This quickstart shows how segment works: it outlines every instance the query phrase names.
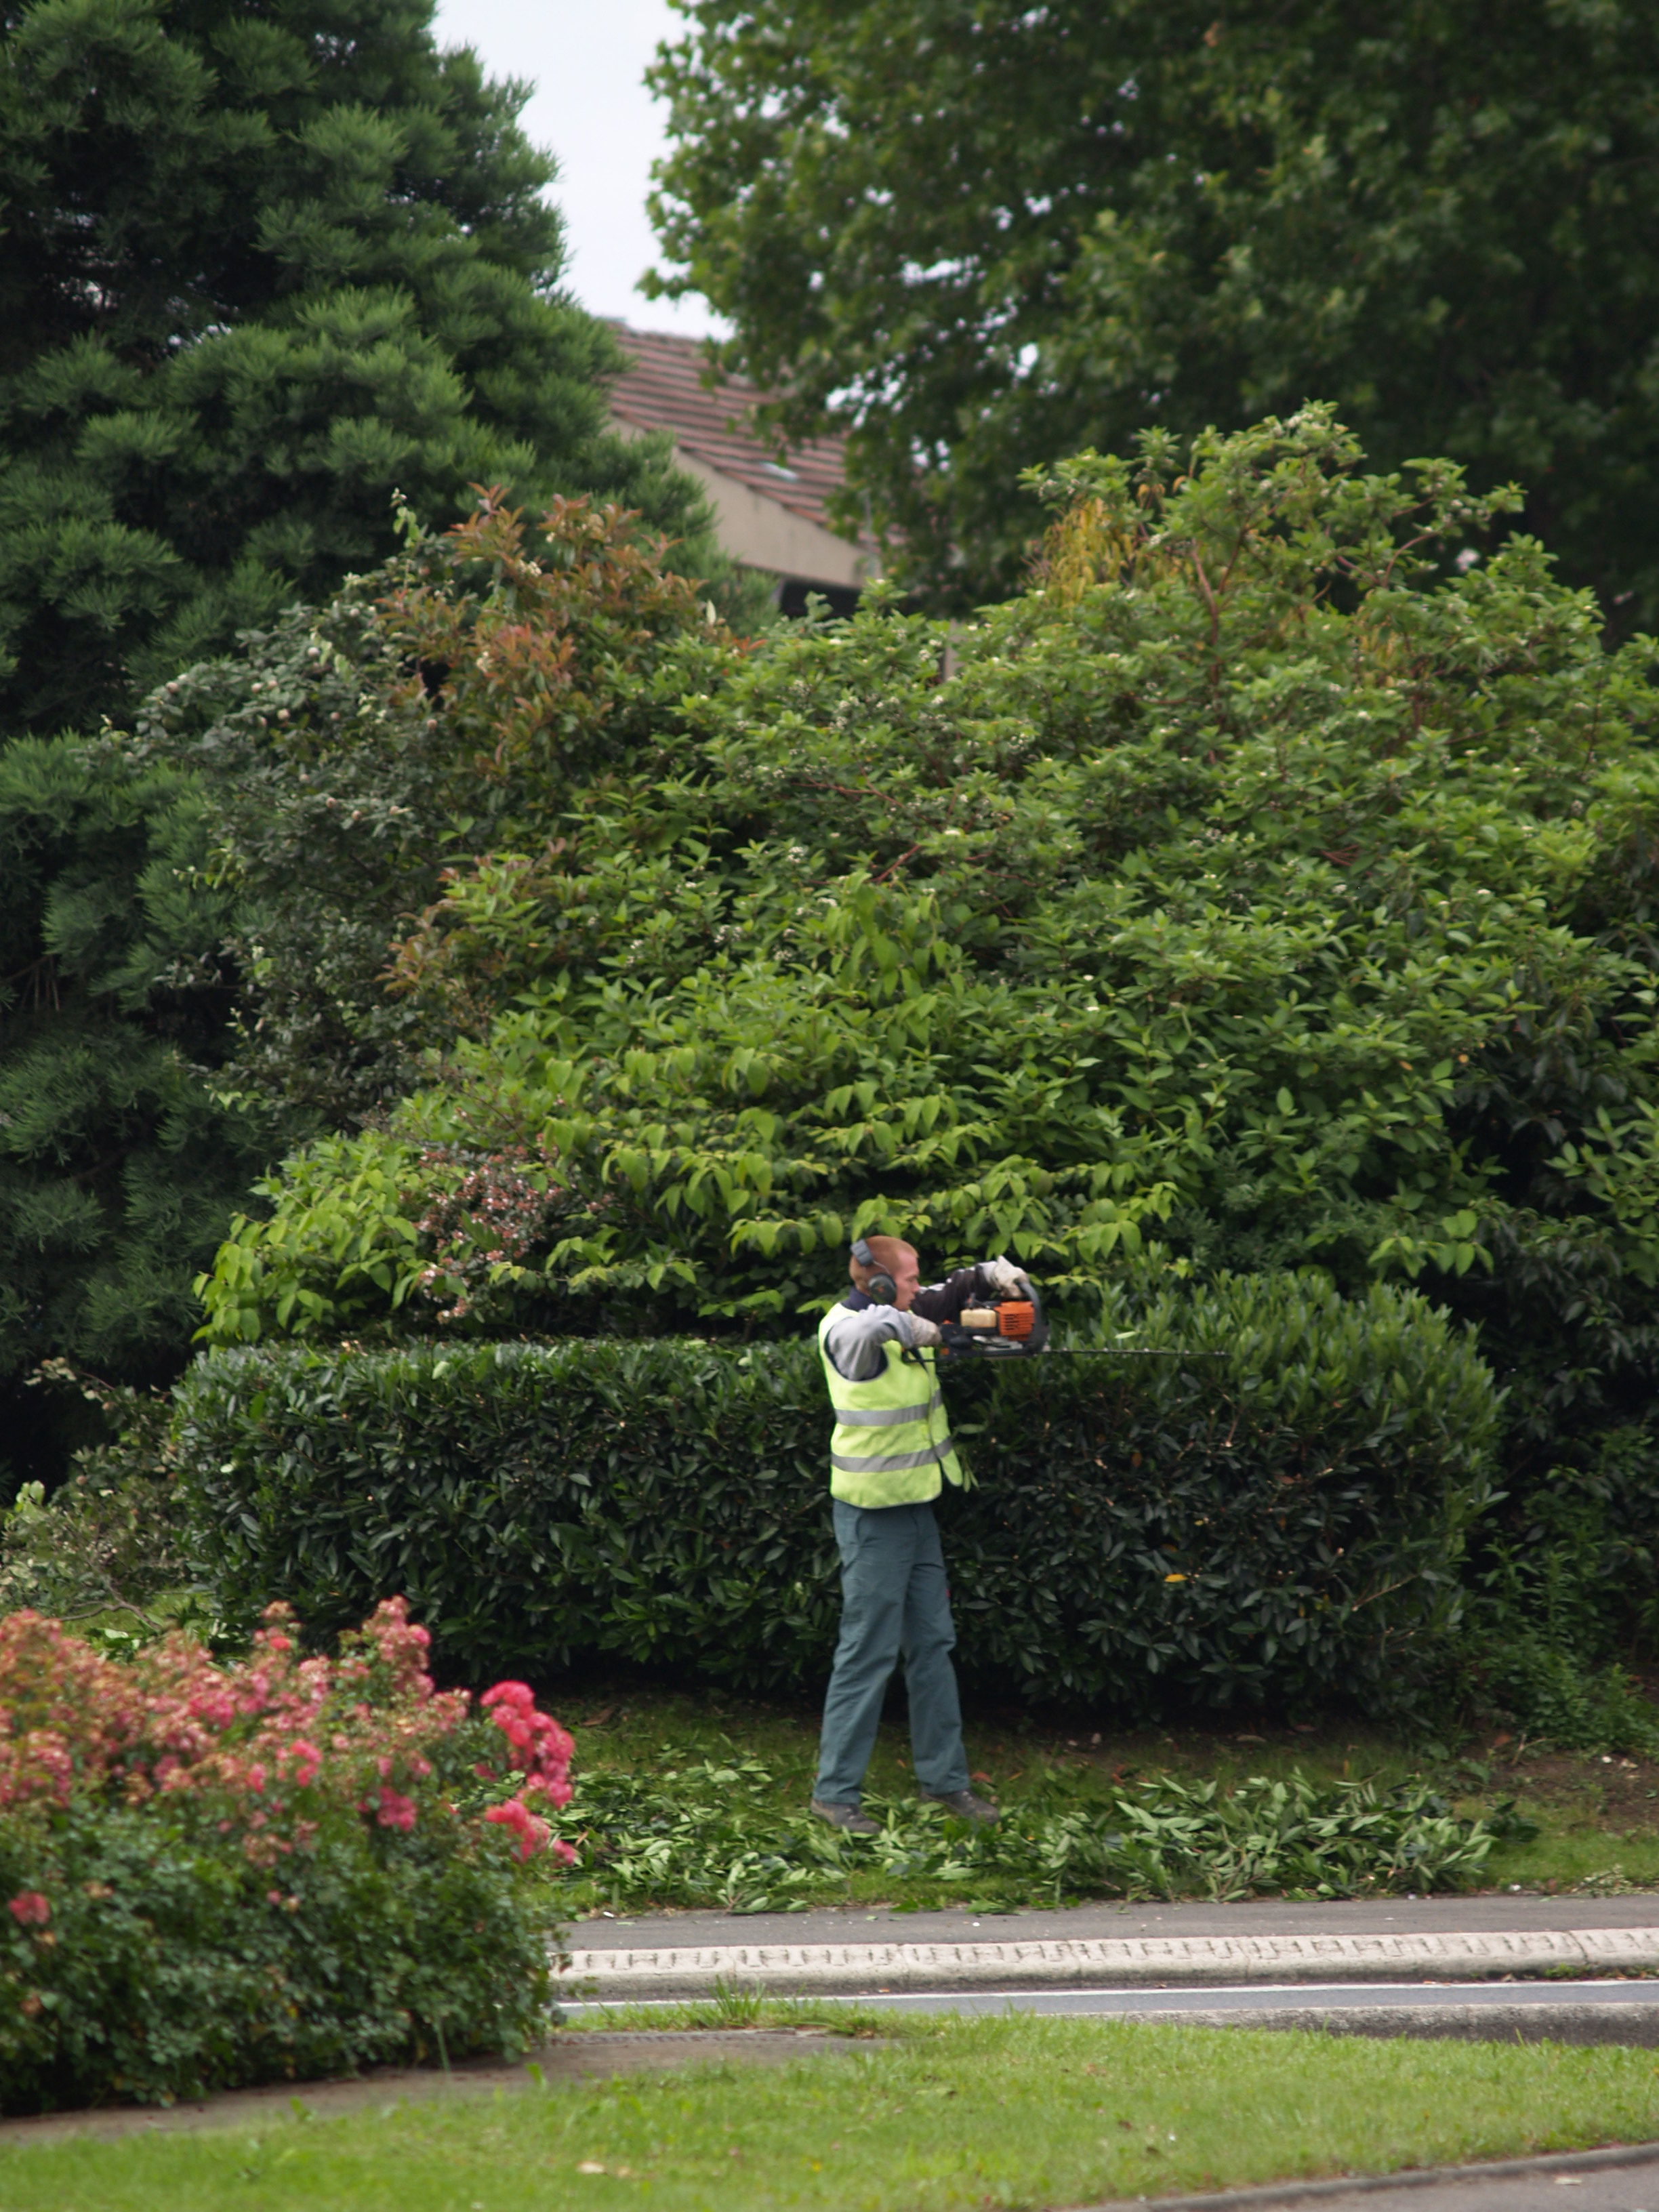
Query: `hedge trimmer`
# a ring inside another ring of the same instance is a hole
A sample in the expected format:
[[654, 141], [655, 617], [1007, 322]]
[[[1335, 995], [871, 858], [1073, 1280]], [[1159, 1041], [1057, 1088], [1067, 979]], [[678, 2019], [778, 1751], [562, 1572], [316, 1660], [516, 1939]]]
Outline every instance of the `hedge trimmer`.
[[1018, 1358], [1042, 1355], [1080, 1358], [1212, 1359], [1225, 1357], [1223, 1352], [1121, 1346], [1071, 1347], [1050, 1345], [1047, 1321], [1038, 1292], [1029, 1285], [1026, 1293], [964, 1306], [957, 1322], [941, 1323], [937, 1357]]

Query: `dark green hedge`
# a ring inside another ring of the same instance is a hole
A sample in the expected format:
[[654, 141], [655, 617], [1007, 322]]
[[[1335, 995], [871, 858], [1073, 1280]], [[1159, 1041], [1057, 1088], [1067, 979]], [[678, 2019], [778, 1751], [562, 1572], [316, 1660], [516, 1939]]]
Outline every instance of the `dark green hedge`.
[[[394, 1351], [246, 1349], [204, 1357], [180, 1387], [179, 1449], [197, 1527], [232, 1609], [285, 1596], [319, 1632], [356, 1623], [381, 1595], [404, 1593], [452, 1674], [555, 1668], [606, 1653], [761, 1690], [820, 1681], [833, 1644], [838, 1593], [827, 1498], [828, 1402], [811, 1343], [737, 1348], [690, 1341], [556, 1341]], [[1238, 1279], [1137, 1316], [1137, 1341], [1218, 1348], [1215, 1362], [1062, 1360], [951, 1370], [945, 1388], [979, 1486], [941, 1509], [965, 1674], [1032, 1695], [1145, 1706], [1159, 1683], [1207, 1704], [1341, 1691], [1375, 1703], [1420, 1671], [1455, 1613], [1463, 1530], [1485, 1502], [1496, 1394], [1468, 1340], [1415, 1294], [1377, 1287], [1364, 1302], [1343, 1302], [1320, 1277]]]

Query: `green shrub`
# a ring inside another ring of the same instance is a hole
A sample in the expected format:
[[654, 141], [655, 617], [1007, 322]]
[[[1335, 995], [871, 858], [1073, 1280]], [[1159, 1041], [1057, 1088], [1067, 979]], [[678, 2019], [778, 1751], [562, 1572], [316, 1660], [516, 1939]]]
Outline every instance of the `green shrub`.
[[[1109, 1292], [1108, 1328], [1133, 1328], [1139, 1344], [1216, 1353], [1211, 1360], [1062, 1358], [950, 1372], [951, 1409], [978, 1486], [944, 1509], [962, 1660], [969, 1677], [1030, 1695], [1146, 1705], [1161, 1686], [1209, 1704], [1349, 1690], [1377, 1705], [1420, 1675], [1457, 1611], [1456, 1569], [1467, 1527], [1486, 1500], [1496, 1394], [1468, 1340], [1417, 1294], [1381, 1285], [1352, 1303], [1310, 1274], [1222, 1280], [1180, 1302]], [[407, 1591], [447, 1668], [475, 1676], [503, 1665], [546, 1668], [604, 1653], [766, 1689], [817, 1680], [828, 1666], [839, 1602], [827, 1498], [828, 1405], [813, 1346], [562, 1340], [380, 1350], [246, 1347], [206, 1355], [181, 1384], [177, 1453], [198, 1534], [231, 1613], [283, 1593], [314, 1632], [339, 1627], [384, 1591]]]
[[[1133, 457], [1081, 456], [1046, 486], [1061, 507], [1027, 592], [951, 633], [872, 599], [851, 623], [795, 627], [750, 653], [696, 625], [665, 652], [614, 755], [547, 748], [538, 798], [456, 846], [440, 893], [392, 959], [409, 1031], [435, 1047], [411, 1096], [269, 1176], [201, 1283], [211, 1343], [790, 1333], [839, 1287], [848, 1237], [878, 1229], [911, 1236], [941, 1267], [1006, 1249], [1030, 1267], [1068, 1322], [1092, 1324], [1102, 1277], [1139, 1256], [1210, 1279], [1320, 1265], [1352, 1297], [1376, 1279], [1417, 1282], [1464, 1322], [1504, 1387], [1504, 1504], [1486, 1526], [1493, 1544], [1523, 1552], [1562, 1486], [1584, 1493], [1577, 1533], [1548, 1535], [1578, 1578], [1569, 1644], [1592, 1668], [1659, 1624], [1653, 1561], [1659, 1547], [1659, 1057], [1655, 1049], [1659, 695], [1651, 641], [1609, 650], [1593, 604], [1559, 583], [1540, 544], [1514, 533], [1484, 557], [1512, 495], [1475, 500], [1449, 464], [1375, 477], [1325, 409], [1181, 448], [1150, 432]], [[507, 664], [491, 649], [489, 684], [450, 681], [446, 714], [486, 694], [509, 732]], [[382, 815], [331, 833], [378, 851]], [[293, 820], [309, 823], [323, 800], [295, 775]]]
[[1505, 1632], [1480, 1636], [1469, 1650], [1469, 1680], [1485, 1705], [1538, 1743], [1561, 1749], [1659, 1755], [1659, 1716], [1626, 1669], [1614, 1662], [1595, 1667], [1570, 1644], [1510, 1620], [1503, 1623]]
[[260, 2081], [313, 2078], [374, 2064], [518, 2050], [538, 2038], [547, 2000], [544, 1936], [536, 1890], [508, 1870], [504, 1844], [460, 1854], [443, 1837], [392, 1834], [337, 1812], [323, 1822], [301, 1867], [251, 1864], [240, 1835], [220, 1838], [204, 1822], [115, 1805], [78, 1802], [49, 1820], [0, 1815], [0, 1899], [40, 1895], [51, 1899], [51, 1923], [37, 1930], [0, 1915], [0, 2112], [27, 2112], [116, 2098], [153, 2103]]
[[165, 1394], [110, 1383], [61, 1359], [47, 1359], [30, 1379], [99, 1408], [107, 1429], [105, 1440], [75, 1452], [69, 1478], [48, 1498], [42, 1482], [25, 1483], [9, 1509], [0, 1511], [0, 1616], [27, 1607], [72, 1622], [106, 1614], [121, 1621], [125, 1634], [142, 1638], [156, 1632], [195, 1580], [184, 1546], [185, 1526], [171, 1468], [172, 1405]]

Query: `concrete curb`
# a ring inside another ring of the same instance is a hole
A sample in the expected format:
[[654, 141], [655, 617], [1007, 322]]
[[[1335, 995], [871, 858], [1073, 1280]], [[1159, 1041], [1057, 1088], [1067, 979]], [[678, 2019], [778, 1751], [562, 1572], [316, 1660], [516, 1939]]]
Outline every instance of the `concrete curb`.
[[1516, 1977], [1659, 1973], [1659, 1927], [1474, 1932], [1066, 1939], [996, 1942], [743, 1944], [582, 1949], [573, 1954], [572, 1980], [589, 1985], [604, 2002], [710, 1995], [718, 1983], [775, 1995], [1089, 1984], [1102, 1987], [1246, 1984], [1256, 1981], [1489, 1980]]
[[1451, 2166], [1405, 2169], [1392, 2174], [1351, 2176], [1324, 2180], [1263, 2185], [1232, 2191], [1147, 2198], [1105, 2200], [1086, 2207], [1074, 2208], [1074, 2212], [1118, 2212], [1121, 2206], [1155, 2203], [1158, 2212], [1249, 2212], [1249, 2207], [1309, 2203], [1353, 2195], [1503, 2180], [1547, 2178], [1559, 2173], [1585, 2173], [1659, 2163], [1659, 2142]]

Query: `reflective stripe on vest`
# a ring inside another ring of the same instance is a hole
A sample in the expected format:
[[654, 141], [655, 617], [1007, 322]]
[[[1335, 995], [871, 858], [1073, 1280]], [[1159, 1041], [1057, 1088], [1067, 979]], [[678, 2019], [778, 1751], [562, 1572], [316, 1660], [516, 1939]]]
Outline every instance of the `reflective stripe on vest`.
[[849, 1458], [831, 1451], [831, 1467], [848, 1472], [860, 1474], [879, 1474], [936, 1465], [951, 1449], [951, 1441], [947, 1433], [939, 1442], [920, 1450], [875, 1457]]
[[[921, 1364], [903, 1358], [904, 1346], [896, 1340], [884, 1344], [884, 1370], [869, 1380], [853, 1382], [838, 1372], [823, 1344], [836, 1312], [833, 1308], [820, 1324], [819, 1337], [826, 1382], [837, 1419], [830, 1449], [832, 1495], [847, 1503], [869, 1508], [925, 1502], [939, 1495], [941, 1476], [957, 1486], [964, 1480], [944, 1414], [943, 1398], [933, 1376], [933, 1353], [923, 1352]], [[886, 1432], [878, 1437], [865, 1433], [873, 1428]]]
[[943, 1408], [942, 1394], [935, 1389], [931, 1397], [911, 1405], [884, 1408], [862, 1409], [843, 1407], [836, 1408], [838, 1423], [849, 1425], [899, 1425], [908, 1421], [924, 1419], [932, 1413]]

